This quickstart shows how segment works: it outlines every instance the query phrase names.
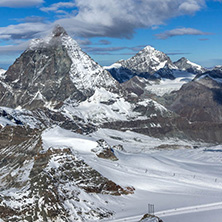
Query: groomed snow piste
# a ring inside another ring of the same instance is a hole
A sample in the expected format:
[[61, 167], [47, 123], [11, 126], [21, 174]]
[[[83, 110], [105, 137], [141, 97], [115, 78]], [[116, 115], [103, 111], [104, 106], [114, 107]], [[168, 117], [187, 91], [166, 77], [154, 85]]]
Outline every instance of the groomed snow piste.
[[[105, 221], [122, 222], [120, 221], [134, 222], [139, 221], [147, 211], [147, 205], [150, 203], [155, 205], [155, 214], [161, 218], [165, 222], [195, 222], [199, 221], [204, 222], [220, 222], [222, 215], [222, 173], [221, 169], [222, 157], [222, 146], [206, 147], [202, 144], [199, 148], [193, 149], [187, 147], [194, 145], [183, 141], [155, 139], [147, 136], [128, 131], [122, 132], [106, 129], [101, 129], [87, 136], [76, 134], [58, 127], [53, 128], [45, 131], [42, 136], [44, 149], [53, 148], [70, 147], [75, 154], [84, 159], [84, 161], [105, 176], [121, 186], [133, 186], [136, 192], [132, 195], [118, 197], [106, 195], [100, 195], [100, 198], [104, 200], [104, 207], [115, 212], [114, 216]], [[119, 161], [112, 161], [98, 158], [91, 150], [97, 146], [96, 140], [104, 138], [110, 145], [115, 145], [120, 144], [124, 146], [125, 151], [114, 150]], [[185, 147], [180, 149], [166, 148], [155, 148], [164, 144], [173, 145], [177, 144]]]

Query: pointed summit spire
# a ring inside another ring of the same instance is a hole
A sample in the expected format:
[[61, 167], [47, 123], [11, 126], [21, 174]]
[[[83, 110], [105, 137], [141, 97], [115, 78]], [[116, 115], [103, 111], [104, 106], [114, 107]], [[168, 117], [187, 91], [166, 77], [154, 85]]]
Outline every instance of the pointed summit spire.
[[54, 28], [52, 32], [54, 37], [57, 37], [61, 36], [68, 35], [64, 28], [58, 24], [54, 27]]

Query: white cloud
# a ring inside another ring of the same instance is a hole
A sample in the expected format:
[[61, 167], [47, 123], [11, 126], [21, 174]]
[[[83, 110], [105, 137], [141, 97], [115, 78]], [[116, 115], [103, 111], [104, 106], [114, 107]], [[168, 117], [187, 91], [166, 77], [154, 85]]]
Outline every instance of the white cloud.
[[192, 14], [201, 9], [205, 4], [204, 0], [130, 0], [108, 0], [104, 1], [98, 0], [76, 0], [75, 5], [78, 9], [78, 14], [71, 15], [67, 18], [61, 19], [55, 22], [62, 25], [70, 32], [74, 33], [79, 36], [86, 37], [101, 36], [105, 36], [123, 38], [131, 38], [137, 28], [151, 27], [160, 25], [170, 18], [188, 14]]
[[[41, 9], [47, 12], [51, 11], [56, 12], [61, 11], [61, 9], [69, 8], [76, 11], [71, 14], [67, 14], [65, 18], [56, 20], [53, 24], [40, 22], [35, 23], [31, 22], [22, 23], [17, 25], [12, 25], [0, 28], [0, 37], [10, 37], [13, 39], [26, 39], [35, 37], [48, 31], [55, 24], [60, 24], [72, 35], [78, 37], [83, 37], [88, 38], [97, 36], [102, 37], [131, 38], [137, 28], [151, 28], [163, 24], [170, 18], [188, 14], [192, 14], [204, 7], [205, 1], [203, 0], [123, 0], [104, 0], [106, 1], [98, 0], [76, 0], [74, 1], [56, 3]], [[8, 3], [13, 1], [26, 3], [27, 0], [22, 1], [18, 0], [7, 0]], [[42, 2], [42, 0], [28, 0], [33, 3]], [[6, 0], [0, 0], [0, 3], [6, 2]]]
[[23, 42], [16, 45], [10, 45], [0, 46], [0, 54], [8, 55], [17, 53], [21, 53], [23, 51], [28, 47], [29, 43], [29, 41], [25, 41], [27, 42]]
[[199, 10], [200, 10], [200, 9], [203, 5], [198, 2], [194, 0], [190, 0], [192, 1], [186, 1], [180, 5], [179, 9], [185, 13], [194, 13]]
[[43, 1], [45, 0], [0, 0], [0, 7], [7, 7], [16, 8], [29, 7], [39, 5], [45, 2]]
[[156, 35], [157, 37], [157, 38], [161, 39], [165, 39], [175, 36], [192, 35], [209, 35], [213, 33], [211, 33], [203, 32], [203, 31], [191, 28], [180, 28], [176, 29], [170, 30], [167, 31]]
[[39, 22], [40, 23], [23, 23], [16, 25], [11, 25], [7, 27], [0, 27], [0, 39], [6, 39], [10, 40], [17, 39], [29, 39], [31, 38], [38, 37], [39, 33], [43, 32], [48, 29], [51, 28], [51, 25]]
[[58, 10], [61, 8], [71, 8], [75, 6], [74, 2], [61, 2], [53, 4], [48, 7], [42, 7], [41, 10], [45, 12], [48, 12], [53, 11], [58, 13], [65, 12], [62, 10]]

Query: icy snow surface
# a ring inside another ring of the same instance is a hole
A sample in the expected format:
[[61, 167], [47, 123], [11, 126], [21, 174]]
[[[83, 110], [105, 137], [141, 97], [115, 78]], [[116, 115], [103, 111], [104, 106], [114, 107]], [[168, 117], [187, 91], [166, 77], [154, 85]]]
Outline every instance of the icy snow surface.
[[7, 119], [3, 117], [0, 117], [0, 126], [4, 127], [5, 126], [7, 125], [16, 126], [16, 124], [14, 122]]
[[103, 68], [107, 70], [114, 69], [112, 68], [117, 69], [118, 69], [122, 67], [123, 66], [119, 63], [115, 63], [109, 66], [104, 66]]
[[[84, 119], [85, 122], [91, 122], [91, 120], [94, 124], [101, 123], [109, 121], [113, 121], [122, 120], [122, 121], [136, 118], [139, 119], [144, 119], [147, 117], [142, 116], [141, 117], [139, 113], [133, 111], [134, 105], [129, 103], [125, 99], [120, 97], [116, 94], [112, 93], [108, 91], [103, 88], [99, 89], [96, 89], [94, 95], [92, 96], [87, 100], [83, 102], [82, 102], [77, 106], [72, 107], [72, 104], [68, 104], [63, 107], [63, 111], [67, 116], [71, 116], [74, 115]], [[107, 102], [109, 103], [110, 102], [112, 104], [107, 104]]]
[[62, 37], [62, 43], [67, 50], [67, 51], [72, 62], [70, 73], [70, 75], [71, 79], [77, 88], [81, 90], [91, 90], [96, 88], [94, 87], [112, 87], [116, 85], [116, 81], [112, 78], [111, 78], [110, 74], [94, 61], [85, 53], [83, 52], [75, 40], [74, 40], [69, 36], [66, 35]]
[[202, 70], [202, 67], [199, 65], [188, 60], [187, 59], [187, 63], [193, 66], [199, 70]]
[[156, 94], [157, 95], [162, 96], [167, 93], [169, 93], [173, 91], [179, 90], [182, 86], [182, 85], [191, 81], [195, 76], [195, 74], [190, 73], [182, 71], [174, 71], [174, 76], [177, 77], [173, 80], [167, 79], [161, 79], [159, 83], [155, 84], [149, 85], [146, 86], [146, 89]]
[[6, 70], [0, 68], [0, 78], [4, 78], [4, 73], [5, 75]]
[[[0, 107], [1, 110], [4, 110], [10, 115], [14, 118], [20, 121], [25, 125], [29, 126], [31, 128], [39, 128], [41, 124], [41, 122], [34, 118], [31, 111], [29, 111], [25, 109], [20, 109], [20, 107], [18, 107], [15, 109], [10, 108], [6, 107]], [[12, 121], [14, 120], [9, 120], [3, 117], [0, 117], [0, 125], [4, 126], [7, 125], [17, 125]]]
[[[122, 222], [120, 221], [135, 222], [140, 220], [147, 211], [147, 204], [151, 203], [155, 205], [156, 215], [166, 222], [200, 222], [220, 222], [222, 217], [222, 173], [221, 169], [222, 159], [222, 146], [208, 147], [202, 147], [195, 149], [157, 149], [153, 148], [163, 144], [169, 144], [192, 145], [187, 142], [174, 140], [164, 140], [156, 139], [143, 135], [128, 131], [122, 132], [106, 129], [101, 129], [87, 136], [76, 134], [58, 127], [44, 131], [42, 138], [44, 149], [52, 147], [58, 148], [65, 147], [70, 147], [74, 153], [84, 159], [84, 161], [105, 176], [121, 186], [133, 186], [136, 192], [132, 195], [116, 197], [107, 195], [99, 195], [106, 203], [105, 207], [115, 212], [114, 217], [103, 221], [111, 221]], [[91, 150], [97, 146], [96, 140], [104, 138], [110, 145], [115, 145], [120, 144], [124, 146], [125, 151], [114, 150], [119, 161], [112, 161], [98, 158]]]

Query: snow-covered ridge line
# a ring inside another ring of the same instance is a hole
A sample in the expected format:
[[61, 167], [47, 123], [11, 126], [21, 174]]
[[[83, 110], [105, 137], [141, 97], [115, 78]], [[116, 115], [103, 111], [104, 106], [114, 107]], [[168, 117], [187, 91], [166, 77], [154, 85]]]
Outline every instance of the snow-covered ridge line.
[[109, 88], [114, 86], [118, 83], [111, 77], [109, 73], [93, 60], [85, 53], [83, 52], [75, 40], [74, 40], [69, 36], [67, 35], [62, 37], [62, 44], [67, 50], [69, 56], [72, 62], [70, 73], [71, 80], [72, 80], [76, 87], [80, 90], [95, 90], [96, 87], [105, 87]]
[[7, 71], [1, 68], [0, 69], [0, 78], [4, 78], [6, 76], [4, 75], [5, 73]]

